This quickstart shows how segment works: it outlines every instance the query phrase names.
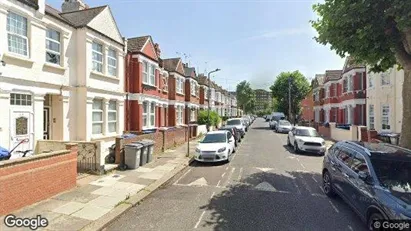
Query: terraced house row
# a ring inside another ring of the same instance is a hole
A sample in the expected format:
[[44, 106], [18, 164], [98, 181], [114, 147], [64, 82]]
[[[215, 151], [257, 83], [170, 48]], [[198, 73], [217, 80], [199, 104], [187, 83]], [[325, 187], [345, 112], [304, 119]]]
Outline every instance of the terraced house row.
[[[105, 150], [114, 143], [114, 138], [126, 131], [142, 132], [167, 127], [187, 124], [197, 121], [197, 111], [208, 108], [208, 100], [212, 110], [218, 111], [221, 115], [236, 116], [242, 113], [237, 109], [236, 100], [214, 82], [209, 83], [206, 76], [183, 62], [181, 58], [170, 58], [162, 57], [159, 45], [149, 36], [130, 38], [122, 37], [109, 6], [90, 7], [80, 0], [65, 0], [60, 11], [46, 4], [45, 0], [6, 0], [0, 2], [0, 81], [0, 105], [2, 109], [0, 116], [0, 146], [10, 148], [14, 146], [22, 139], [27, 138], [31, 141], [21, 149], [33, 149], [37, 140], [93, 141], [104, 140]], [[211, 97], [207, 94], [210, 89]]]
[[334, 122], [338, 124], [343, 124], [361, 126], [366, 126], [368, 130], [380, 133], [384, 132], [401, 133], [402, 115], [402, 87], [404, 76], [404, 71], [393, 68], [383, 73], [375, 73], [371, 72], [369, 67], [354, 62], [352, 58], [348, 57], [342, 70], [328, 70], [323, 74], [318, 74], [312, 82], [314, 107], [313, 108], [315, 122], [320, 123]]

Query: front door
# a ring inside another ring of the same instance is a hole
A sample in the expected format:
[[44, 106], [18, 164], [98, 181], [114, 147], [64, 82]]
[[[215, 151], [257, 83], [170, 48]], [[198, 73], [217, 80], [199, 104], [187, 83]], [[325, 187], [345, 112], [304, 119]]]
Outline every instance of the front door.
[[23, 139], [28, 139], [28, 142], [23, 143], [18, 146], [15, 151], [33, 150], [34, 138], [33, 127], [33, 113], [26, 111], [12, 111], [11, 114], [11, 127], [10, 125], [11, 141], [10, 150], [17, 146]]
[[45, 140], [49, 140], [50, 138], [50, 108], [48, 107], [44, 107], [43, 112], [43, 139]]

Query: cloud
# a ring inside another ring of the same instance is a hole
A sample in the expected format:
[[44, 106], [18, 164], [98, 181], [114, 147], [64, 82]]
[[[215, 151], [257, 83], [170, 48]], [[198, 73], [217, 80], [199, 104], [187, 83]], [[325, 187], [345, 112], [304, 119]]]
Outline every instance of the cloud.
[[238, 40], [238, 42], [258, 40], [265, 39], [271, 39], [288, 36], [301, 35], [311, 35], [313, 32], [311, 28], [311, 27], [307, 28], [292, 28], [281, 30], [277, 30], [266, 32], [256, 35], [248, 37]]

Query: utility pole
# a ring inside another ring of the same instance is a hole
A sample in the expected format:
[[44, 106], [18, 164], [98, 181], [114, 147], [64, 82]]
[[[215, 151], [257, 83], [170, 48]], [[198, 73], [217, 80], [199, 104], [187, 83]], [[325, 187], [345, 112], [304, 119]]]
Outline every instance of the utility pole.
[[210, 114], [211, 106], [210, 108], [211, 94], [211, 85], [210, 74], [216, 72], [220, 71], [222, 69], [218, 69], [218, 68], [208, 73], [208, 104], [207, 121], [207, 130], [209, 133], [210, 129]]
[[[289, 100], [288, 98], [289, 104], [289, 114], [288, 112], [289, 116], [290, 121], [291, 119], [291, 110], [292, 112], [291, 107], [291, 82], [292, 80], [290, 76], [288, 79], [289, 88], [288, 95]], [[294, 124], [295, 126], [295, 123]]]

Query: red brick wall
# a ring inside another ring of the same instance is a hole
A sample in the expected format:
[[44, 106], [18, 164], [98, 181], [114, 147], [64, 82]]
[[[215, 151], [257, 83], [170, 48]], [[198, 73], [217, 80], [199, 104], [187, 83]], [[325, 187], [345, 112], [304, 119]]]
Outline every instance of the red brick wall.
[[318, 126], [318, 130], [319, 134], [320, 134], [326, 138], [331, 138], [331, 131], [330, 127], [320, 126]]
[[168, 120], [168, 126], [176, 126], [176, 109], [174, 105], [169, 105], [168, 108], [167, 112]]
[[77, 145], [68, 146], [69, 151], [62, 151], [46, 154], [40, 154], [35, 156], [12, 160], [4, 161], [2, 166], [0, 166], [0, 216], [5, 215], [24, 207], [51, 197], [59, 193], [70, 189], [76, 186], [77, 168]]

